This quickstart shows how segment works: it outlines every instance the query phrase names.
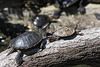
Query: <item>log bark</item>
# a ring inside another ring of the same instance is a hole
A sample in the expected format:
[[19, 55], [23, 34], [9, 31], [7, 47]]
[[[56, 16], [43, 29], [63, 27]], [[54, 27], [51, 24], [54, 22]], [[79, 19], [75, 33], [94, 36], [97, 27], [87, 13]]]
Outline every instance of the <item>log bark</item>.
[[[46, 48], [41, 52], [39, 52], [29, 56], [26, 56], [26, 55], [23, 57], [24, 61], [22, 65], [19, 67], [54, 67], [52, 66], [57, 67], [65, 66], [73, 64], [89, 64], [93, 66], [98, 63], [100, 63], [100, 27], [96, 27], [94, 28], [88, 29], [81, 31], [84, 35], [82, 36], [77, 35], [76, 37], [71, 37], [70, 39], [66, 38], [68, 39], [66, 40], [61, 39], [61, 40], [46, 44]], [[17, 65], [14, 59], [17, 53], [18, 52], [13, 53], [8, 56], [6, 56], [8, 52], [9, 49], [6, 50], [0, 53], [0, 67], [17, 67]], [[71, 39], [72, 38], [74, 39]]]

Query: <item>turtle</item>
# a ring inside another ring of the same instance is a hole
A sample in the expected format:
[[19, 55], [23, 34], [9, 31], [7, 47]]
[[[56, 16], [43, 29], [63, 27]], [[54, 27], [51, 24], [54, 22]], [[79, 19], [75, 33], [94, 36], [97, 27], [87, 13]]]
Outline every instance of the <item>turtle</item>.
[[30, 29], [34, 29], [38, 31], [42, 28], [43, 30], [44, 28], [44, 32], [45, 36], [47, 32], [46, 29], [48, 29], [50, 25], [52, 20], [53, 20], [53, 18], [46, 15], [35, 15], [37, 16], [33, 16], [31, 20], [30, 18], [30, 20], [34, 26], [32, 28], [29, 24], [28, 27]]
[[67, 14], [67, 11], [71, 6], [76, 5], [77, 7], [77, 11], [81, 13], [82, 14], [84, 14], [86, 11], [82, 4], [83, 2], [83, 0], [55, 0], [57, 1], [53, 2], [56, 8], [57, 6], [58, 10], [55, 11], [52, 17], [56, 19], [58, 19], [63, 11], [65, 11]]
[[76, 35], [83, 35], [83, 33], [80, 33], [80, 32], [76, 30], [76, 28], [69, 27], [65, 26], [67, 27], [60, 27], [54, 32], [53, 32], [51, 36], [48, 36], [49, 42], [51, 42], [61, 39], [59, 38], [64, 38], [69, 37], [75, 34]]
[[49, 26], [51, 19], [52, 21], [52, 17], [50, 17], [46, 15], [35, 15], [37, 16], [33, 16], [32, 20], [32, 24], [33, 23], [35, 28], [38, 29], [45, 26], [46, 24], [48, 28], [48, 24]]
[[[44, 28], [40, 28], [42, 29], [39, 31], [28, 31], [22, 34], [11, 40], [9, 45], [8, 48], [11, 48], [8, 54], [7, 55], [7, 56], [15, 51], [18, 51], [18, 53], [16, 57], [15, 58], [16, 62], [19, 66], [23, 63], [23, 59], [22, 58], [24, 54], [28, 54], [29, 52], [29, 54], [33, 52], [34, 52], [34, 48], [36, 47], [40, 49], [38, 50], [43, 50], [44, 49], [43, 45], [47, 42], [45, 42], [45, 38], [43, 36]], [[33, 50], [33, 51], [32, 52], [32, 50]]]

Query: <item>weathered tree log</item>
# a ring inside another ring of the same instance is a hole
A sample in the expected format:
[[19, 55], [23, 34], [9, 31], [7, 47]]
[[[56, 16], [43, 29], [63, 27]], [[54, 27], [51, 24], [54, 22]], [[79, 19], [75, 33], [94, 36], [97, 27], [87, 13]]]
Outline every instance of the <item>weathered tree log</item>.
[[[88, 29], [81, 31], [84, 35], [82, 36], [77, 35], [75, 38], [74, 36], [72, 40], [71, 37], [69, 40], [67, 37], [67, 40], [61, 40], [46, 44], [46, 48], [41, 52], [36, 53], [30, 56], [25, 56], [23, 57], [24, 61], [24, 63], [19, 67], [43, 67], [41, 66], [46, 67], [44, 66], [49, 67], [53, 67], [51, 66], [57, 67], [55, 66], [60, 67], [65, 65], [66, 66], [72, 64], [89, 64], [94, 66], [95, 64], [100, 63], [100, 26], [99, 28], [97, 27], [94, 28]], [[17, 65], [15, 61], [14, 60], [15, 57], [17, 53], [16, 52], [11, 54], [8, 56], [6, 56], [8, 52], [9, 49], [6, 50], [0, 53], [0, 67], [17, 67]]]

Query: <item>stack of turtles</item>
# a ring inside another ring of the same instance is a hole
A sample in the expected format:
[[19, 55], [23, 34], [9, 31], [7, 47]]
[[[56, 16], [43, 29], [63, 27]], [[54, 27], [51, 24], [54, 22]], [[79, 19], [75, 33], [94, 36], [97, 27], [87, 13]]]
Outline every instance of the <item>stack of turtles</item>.
[[45, 22], [44, 20], [46, 19], [47, 20], [45, 17], [41, 18], [43, 16], [37, 16], [34, 22], [33, 22], [36, 26], [36, 28], [37, 26], [39, 30], [37, 31], [30, 31], [29, 33], [29, 31], [22, 34], [11, 40], [10, 43], [9, 48], [11, 48], [9, 53], [8, 54], [8, 55], [17, 50], [18, 52], [18, 53], [15, 59], [17, 64], [20, 65], [21, 65], [23, 61], [22, 56], [23, 58], [23, 54], [29, 54], [27, 53], [31, 54], [33, 52], [34, 54], [34, 48], [38, 48], [43, 49], [45, 48], [43, 47], [46, 42], [44, 37], [44, 33], [49, 23], [48, 22], [46, 23], [42, 23], [42, 21]]

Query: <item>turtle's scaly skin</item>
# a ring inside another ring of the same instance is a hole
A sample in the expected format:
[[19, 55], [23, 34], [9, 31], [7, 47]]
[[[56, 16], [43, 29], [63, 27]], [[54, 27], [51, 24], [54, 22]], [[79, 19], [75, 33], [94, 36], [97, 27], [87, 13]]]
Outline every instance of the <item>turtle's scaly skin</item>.
[[62, 27], [58, 29], [53, 33], [54, 36], [65, 37], [73, 35], [75, 33], [75, 29], [74, 28], [66, 27]]

